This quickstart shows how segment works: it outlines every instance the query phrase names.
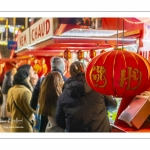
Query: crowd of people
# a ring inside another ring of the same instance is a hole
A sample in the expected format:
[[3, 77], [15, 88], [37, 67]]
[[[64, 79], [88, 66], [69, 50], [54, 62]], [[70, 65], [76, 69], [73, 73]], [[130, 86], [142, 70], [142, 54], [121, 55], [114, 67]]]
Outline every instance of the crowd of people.
[[[111, 128], [107, 112], [109, 109], [113, 110], [117, 108], [117, 103], [115, 99], [110, 95], [104, 95], [95, 91], [91, 89], [87, 82], [86, 83], [85, 74], [86, 67], [81, 61], [76, 61], [71, 64], [69, 69], [70, 77], [68, 78], [64, 77], [65, 65], [64, 60], [60, 57], [53, 57], [50, 62], [51, 68], [50, 72], [43, 76], [38, 78], [37, 74], [33, 68], [30, 64], [24, 64], [18, 68], [14, 68], [7, 72], [3, 81], [2, 87], [2, 91], [4, 99], [1, 108], [1, 119], [5, 120], [10, 119], [11, 121], [11, 132], [35, 132], [35, 128], [37, 132], [111, 132]], [[11, 113], [11, 118], [6, 117], [6, 110]]]

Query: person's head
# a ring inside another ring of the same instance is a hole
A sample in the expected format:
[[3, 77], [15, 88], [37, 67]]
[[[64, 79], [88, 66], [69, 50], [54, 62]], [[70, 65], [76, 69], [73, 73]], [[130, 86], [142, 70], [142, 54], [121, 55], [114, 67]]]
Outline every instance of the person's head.
[[55, 71], [58, 70], [62, 72], [63, 74], [65, 70], [65, 65], [64, 60], [60, 57], [52, 57], [50, 63], [51, 67], [51, 71]]
[[85, 73], [85, 65], [83, 63], [79, 61], [76, 61], [74, 62], [70, 65], [70, 69], [69, 69], [71, 77], [73, 77], [80, 73]]
[[62, 93], [62, 89], [64, 82], [60, 73], [56, 71], [51, 71], [53, 72], [48, 73], [44, 79], [40, 88], [40, 94], [39, 98], [40, 108], [39, 113], [45, 116], [54, 116], [55, 114], [56, 107], [58, 96]]
[[16, 70], [25, 69], [28, 71], [30, 78], [34, 77], [35, 71], [34, 71], [32, 66], [28, 64], [25, 64], [21, 66]]
[[31, 87], [30, 83], [30, 79], [28, 70], [24, 69], [19, 69], [15, 75], [14, 74], [14, 79], [13, 83], [14, 85], [19, 84], [20, 85], [24, 85], [31, 90], [30, 85]]
[[37, 74], [35, 71], [34, 76], [31, 77], [30, 80], [33, 86], [35, 86], [39, 78], [38, 74]]

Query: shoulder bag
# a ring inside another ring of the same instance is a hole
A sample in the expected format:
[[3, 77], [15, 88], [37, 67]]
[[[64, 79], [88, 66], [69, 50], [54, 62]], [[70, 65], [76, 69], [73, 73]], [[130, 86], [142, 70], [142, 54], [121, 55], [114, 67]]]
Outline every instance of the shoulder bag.
[[35, 121], [30, 121], [27, 117], [21, 110], [17, 105], [14, 100], [12, 95], [12, 100], [17, 109], [21, 112], [26, 119], [28, 121], [29, 121], [30, 124], [33, 128], [34, 122]]

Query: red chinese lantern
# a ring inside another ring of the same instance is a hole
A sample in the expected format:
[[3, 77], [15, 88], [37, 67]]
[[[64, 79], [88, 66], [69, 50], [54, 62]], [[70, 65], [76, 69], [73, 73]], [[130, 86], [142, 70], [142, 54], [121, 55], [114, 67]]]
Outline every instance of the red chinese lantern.
[[67, 61], [68, 60], [71, 58], [71, 54], [70, 50], [66, 49], [64, 52], [64, 57]]
[[93, 49], [91, 49], [90, 52], [90, 58], [93, 59], [96, 55], [96, 51]]
[[80, 49], [77, 53], [77, 57], [80, 62], [84, 57], [84, 52], [81, 50]]
[[88, 83], [92, 89], [103, 94], [112, 95], [120, 97], [136, 95], [146, 90], [150, 87], [150, 65], [148, 61], [145, 58], [138, 54], [124, 50], [114, 50], [112, 51], [106, 52], [94, 57], [87, 67], [86, 74], [86, 79]]

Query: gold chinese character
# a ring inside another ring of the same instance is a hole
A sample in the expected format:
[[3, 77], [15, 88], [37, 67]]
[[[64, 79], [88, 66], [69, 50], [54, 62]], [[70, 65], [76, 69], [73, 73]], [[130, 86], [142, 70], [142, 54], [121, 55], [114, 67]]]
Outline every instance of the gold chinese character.
[[[99, 86], [97, 85], [94, 86], [103, 87], [105, 87], [107, 83], [106, 76], [105, 78], [106, 69], [102, 66], [93, 66], [92, 70], [90, 71], [92, 71], [91, 74], [92, 80], [96, 81], [96, 83], [100, 81], [103, 81], [104, 82], [103, 85], [100, 86], [99, 84]], [[96, 74], [93, 74], [94, 71], [96, 71]]]
[[[127, 71], [128, 75], [126, 78], [126, 71], [127, 70], [123, 69], [121, 71], [120, 86], [123, 87], [125, 83], [126, 80], [127, 82], [127, 90], [130, 90], [128, 89], [133, 90], [134, 90], [139, 86], [141, 82], [142, 74], [138, 69], [133, 69], [130, 67], [129, 66]], [[138, 82], [137, 86], [136, 86], [132, 88], [130, 87], [131, 85], [131, 80], [137, 81]]]

